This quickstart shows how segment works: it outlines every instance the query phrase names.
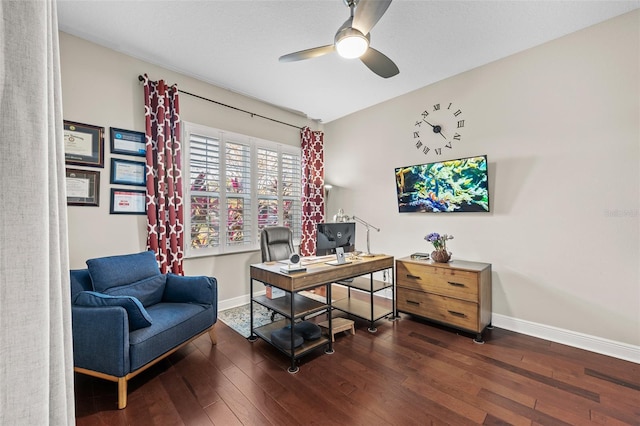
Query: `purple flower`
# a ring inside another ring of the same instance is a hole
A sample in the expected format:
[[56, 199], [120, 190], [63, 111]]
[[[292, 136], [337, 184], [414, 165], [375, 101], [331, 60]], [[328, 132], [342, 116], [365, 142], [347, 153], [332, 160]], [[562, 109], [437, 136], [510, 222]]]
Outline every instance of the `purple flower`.
[[440, 239], [440, 235], [437, 233], [429, 233], [424, 239], [432, 243], [439, 240]]
[[447, 247], [446, 246], [446, 240], [453, 239], [453, 235], [443, 234], [435, 233], [431, 233], [424, 237], [425, 240], [433, 244], [434, 248], [437, 250], [441, 250], [446, 251]]

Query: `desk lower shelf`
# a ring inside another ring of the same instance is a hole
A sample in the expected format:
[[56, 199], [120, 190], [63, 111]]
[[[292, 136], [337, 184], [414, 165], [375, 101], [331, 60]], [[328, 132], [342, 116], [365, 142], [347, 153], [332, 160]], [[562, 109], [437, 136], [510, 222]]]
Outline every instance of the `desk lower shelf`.
[[337, 300], [332, 303], [332, 307], [337, 310], [341, 311], [369, 321], [374, 322], [393, 313], [393, 309], [379, 306], [374, 303], [373, 308], [373, 317], [372, 314], [372, 307], [371, 302], [359, 300], [352, 298], [346, 298]]
[[323, 334], [319, 339], [311, 341], [305, 341], [301, 346], [297, 347], [292, 351], [289, 349], [280, 347], [274, 344], [271, 339], [271, 333], [281, 329], [289, 324], [288, 320], [279, 320], [260, 327], [258, 327], [253, 330], [254, 334], [271, 344], [282, 352], [291, 357], [297, 358], [309, 352], [329, 343], [330, 338]]
[[[363, 276], [354, 278], [352, 281], [342, 281], [335, 283], [348, 289], [348, 297], [339, 299], [332, 302], [332, 308], [363, 319], [370, 322], [369, 331], [376, 332], [375, 322], [385, 317], [394, 317], [395, 313], [393, 307], [394, 303], [393, 286], [393, 282], [390, 283]], [[387, 289], [391, 290], [392, 296], [390, 304], [382, 302], [377, 298], [381, 297], [374, 294]]]
[[253, 298], [253, 301], [270, 309], [288, 318], [298, 319], [317, 312], [328, 309], [328, 304], [303, 296], [297, 293], [293, 293], [294, 299], [294, 312], [291, 314], [291, 293], [286, 293], [285, 296], [274, 299], [270, 299], [265, 296], [257, 296]]

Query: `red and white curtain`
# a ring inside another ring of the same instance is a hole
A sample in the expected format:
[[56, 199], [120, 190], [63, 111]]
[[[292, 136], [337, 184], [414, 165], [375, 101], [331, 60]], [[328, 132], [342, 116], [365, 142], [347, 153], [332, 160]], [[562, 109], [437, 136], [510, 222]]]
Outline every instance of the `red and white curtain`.
[[324, 197], [324, 153], [323, 140], [324, 134], [320, 131], [311, 131], [309, 127], [304, 127], [301, 131], [302, 165], [302, 234], [300, 248], [300, 255], [305, 256], [315, 255], [316, 249], [316, 224], [324, 221], [325, 202]]
[[181, 153], [179, 103], [178, 90], [176, 86], [167, 86], [163, 80], [155, 82], [149, 80], [145, 73], [144, 83], [146, 134], [146, 170], [148, 234], [147, 241], [147, 248], [155, 251], [162, 273], [172, 273], [183, 275], [184, 240], [184, 221], [181, 166]]

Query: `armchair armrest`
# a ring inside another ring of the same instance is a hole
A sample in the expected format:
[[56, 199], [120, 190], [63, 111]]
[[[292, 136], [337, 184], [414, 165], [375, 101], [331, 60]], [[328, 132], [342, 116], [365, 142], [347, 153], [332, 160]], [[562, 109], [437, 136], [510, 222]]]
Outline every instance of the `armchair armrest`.
[[168, 302], [181, 303], [194, 303], [206, 305], [212, 305], [217, 306], [217, 282], [216, 278], [203, 276], [182, 276], [169, 273], [167, 279], [162, 301]]
[[118, 377], [122, 377], [130, 372], [129, 347], [129, 323], [126, 310], [122, 307], [117, 306], [103, 307], [92, 307], [72, 306], [72, 323], [74, 366]]

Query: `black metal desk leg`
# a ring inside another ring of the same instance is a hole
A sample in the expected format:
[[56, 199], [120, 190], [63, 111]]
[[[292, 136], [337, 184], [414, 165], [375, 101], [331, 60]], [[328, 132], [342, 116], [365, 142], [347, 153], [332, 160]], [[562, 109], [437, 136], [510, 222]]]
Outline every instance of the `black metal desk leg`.
[[326, 300], [328, 316], [328, 326], [329, 334], [328, 349], [324, 351], [327, 354], [334, 354], [333, 346], [333, 342], [332, 335], [333, 337], [332, 318], [332, 297], [331, 293], [332, 283], [326, 285]]
[[251, 342], [255, 342], [256, 341], [258, 337], [254, 333], [254, 323], [253, 302], [253, 278], [250, 278], [250, 336], [246, 339]]

